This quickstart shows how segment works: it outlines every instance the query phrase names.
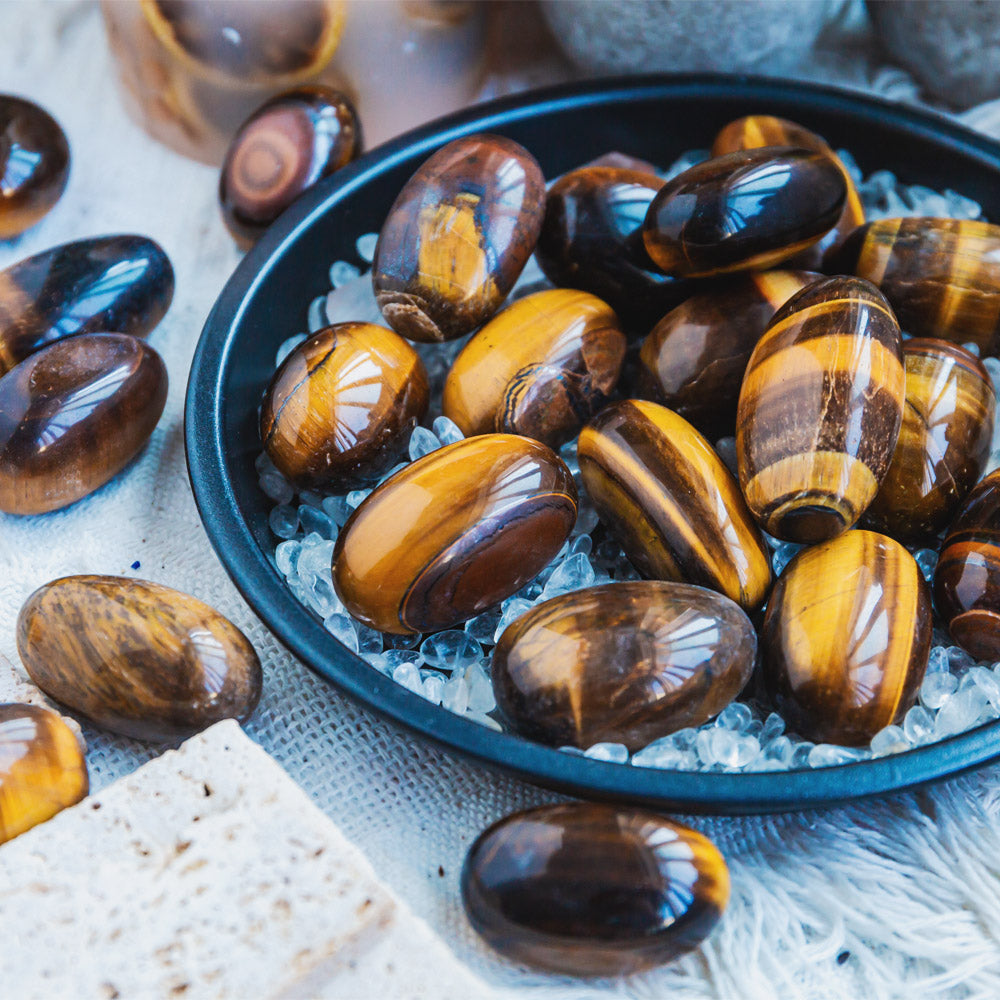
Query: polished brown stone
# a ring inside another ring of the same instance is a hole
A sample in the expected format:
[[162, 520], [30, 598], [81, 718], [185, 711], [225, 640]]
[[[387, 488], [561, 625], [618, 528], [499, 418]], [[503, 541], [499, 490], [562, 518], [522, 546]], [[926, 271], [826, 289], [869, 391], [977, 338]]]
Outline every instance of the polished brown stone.
[[713, 843], [699, 833], [653, 812], [588, 803], [572, 803], [544, 806], [509, 815], [483, 832], [468, 851], [461, 879], [463, 904], [474, 929], [505, 958], [576, 977], [627, 975], [667, 962], [699, 946], [717, 923], [729, 899], [729, 874], [724, 860]]
[[508, 306], [475, 334], [454, 361], [444, 386], [442, 412], [456, 423], [466, 436], [497, 431], [531, 436], [555, 449], [578, 433], [583, 424], [606, 404], [617, 383], [625, 355], [626, 340], [610, 307], [594, 295], [567, 289], [553, 289], [529, 295]]
[[815, 282], [796, 294], [776, 313], [750, 359], [739, 397], [736, 438], [740, 483], [750, 509], [766, 532], [786, 540], [811, 543], [834, 537], [854, 525], [874, 499], [891, 462], [902, 418], [904, 387], [900, 330], [884, 297], [868, 282], [855, 278], [837, 277]]
[[343, 493], [372, 482], [392, 466], [406, 448], [410, 433], [428, 409], [429, 385], [425, 368], [417, 352], [392, 330], [369, 323], [340, 323], [318, 331], [293, 351], [275, 373], [265, 395], [260, 416], [260, 434], [266, 452], [285, 477], [299, 488], [325, 487]]
[[162, 359], [148, 344], [124, 334], [87, 334], [54, 343], [19, 364], [0, 379], [0, 511], [15, 514], [39, 514], [67, 506], [101, 487], [121, 471], [144, 447], [159, 419], [166, 401], [168, 378]]
[[571, 473], [558, 456], [539, 442], [513, 435], [493, 434], [464, 439], [417, 460], [384, 482], [360, 505], [339, 534], [333, 560], [333, 579], [338, 596], [354, 618], [381, 631], [402, 634], [437, 631], [467, 620], [516, 592], [546, 566], [565, 542], [577, 517], [577, 494]]
[[417, 170], [398, 195], [381, 229], [373, 263], [372, 278], [376, 299], [388, 323], [399, 333], [413, 340], [431, 342], [448, 340], [467, 334], [490, 318], [504, 300], [535, 248], [543, 218], [545, 193], [543, 171], [528, 151], [510, 139], [484, 134], [454, 140], [440, 149]]
[[915, 701], [926, 667], [931, 644], [932, 618], [930, 594], [914, 558], [897, 542], [873, 532], [857, 530], [799, 552], [779, 578], [769, 600], [761, 635], [764, 685], [790, 729], [810, 741], [863, 746], [883, 727], [900, 722]]
[[181, 740], [225, 718], [249, 719], [261, 695], [262, 670], [254, 648], [238, 628], [212, 608], [187, 594], [147, 581], [106, 576], [71, 576], [50, 582], [32, 594], [21, 609], [17, 624], [17, 649], [30, 678], [49, 695], [107, 730], [147, 741]]
[[556, 746], [569, 745], [586, 748], [600, 742], [624, 743], [632, 752], [680, 728], [700, 725], [721, 711], [739, 694], [753, 671], [757, 640], [751, 620], [736, 604], [716, 592], [685, 584], [646, 580], [612, 583], [567, 593], [535, 606], [505, 629], [493, 653], [492, 680], [499, 710], [513, 729], [526, 737]]

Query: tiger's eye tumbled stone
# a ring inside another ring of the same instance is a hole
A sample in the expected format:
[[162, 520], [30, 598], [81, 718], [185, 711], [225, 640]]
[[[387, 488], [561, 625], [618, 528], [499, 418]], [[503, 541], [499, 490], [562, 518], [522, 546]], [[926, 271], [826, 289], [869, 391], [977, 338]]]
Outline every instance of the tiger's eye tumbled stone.
[[526, 435], [555, 448], [576, 435], [582, 425], [606, 403], [619, 378], [627, 343], [610, 306], [594, 296], [574, 290], [556, 289], [531, 294], [510, 305], [476, 333], [456, 358], [445, 383], [442, 404], [443, 411], [467, 436], [495, 431]]
[[644, 245], [653, 261], [669, 275], [699, 277], [770, 267], [792, 257], [813, 244], [837, 224], [847, 195], [844, 180], [837, 166], [819, 152], [783, 147], [769, 147], [726, 154], [697, 164], [665, 184], [649, 206], [643, 228]]
[[105, 729], [144, 740], [161, 741], [183, 739], [225, 718], [249, 719], [261, 695], [262, 671], [255, 651], [241, 631], [211, 607], [188, 595], [152, 582], [107, 576], [72, 576], [50, 582], [31, 595], [21, 609], [17, 624], [17, 648], [29, 676], [44, 692]]
[[502, 303], [535, 248], [544, 212], [545, 191], [542, 170], [525, 148], [501, 136], [484, 134], [457, 139], [440, 149], [417, 170], [398, 195], [381, 230], [373, 262], [372, 277], [376, 300], [387, 322], [399, 333], [413, 340], [431, 342], [453, 339], [468, 333], [490, 318]]
[[973, 353], [943, 340], [912, 339], [902, 344], [906, 386], [902, 425], [892, 461], [876, 497], [865, 516], [867, 525], [906, 542], [932, 538], [948, 526], [962, 501], [981, 475], [990, 454], [996, 395], [987, 371]]
[[291, 353], [275, 374], [266, 393], [260, 415], [260, 435], [267, 454], [289, 481], [302, 488], [325, 486], [345, 492], [375, 480], [395, 462], [406, 445], [410, 433], [426, 412], [429, 396], [428, 376], [420, 357], [410, 345], [391, 330], [369, 323], [339, 323], [317, 332]]
[[17, 97], [0, 94], [0, 239], [11, 239], [35, 224], [50, 211], [62, 195], [68, 181], [70, 153], [66, 136], [56, 121], [38, 105]]
[[463, 903], [473, 928], [503, 956], [556, 972], [578, 976], [613, 976], [634, 973], [671, 960], [698, 946], [715, 927], [729, 899], [729, 874], [724, 860], [714, 844], [698, 832], [651, 812], [587, 803], [547, 805], [507, 816], [481, 834], [468, 852], [461, 878]]
[[354, 107], [344, 94], [324, 86], [307, 86], [284, 92], [263, 104], [240, 127], [232, 141], [221, 170], [219, 196], [224, 222], [238, 244], [245, 249], [252, 246], [268, 226], [300, 195], [319, 180], [346, 165], [360, 154], [362, 143], [361, 129]]
[[749, 618], [735, 603], [712, 591], [686, 584], [631, 580], [570, 592], [537, 605], [506, 628], [493, 653], [492, 679], [499, 709], [514, 729], [526, 737], [557, 746], [570, 745], [585, 748], [599, 742], [623, 743], [632, 751], [683, 727], [698, 726], [719, 712], [739, 694], [753, 671], [757, 637]]
[[819, 276], [808, 272], [775, 270], [748, 274], [734, 279], [724, 287], [694, 295], [665, 315], [642, 343], [636, 380], [637, 395], [661, 403], [680, 414], [712, 441], [734, 434], [739, 391], [751, 352], [776, 311], [786, 300]]
[[417, 460], [376, 488], [354, 513], [338, 536], [333, 562], [333, 579], [338, 595], [353, 617], [380, 631], [402, 634], [440, 630], [469, 619], [519, 590], [557, 554], [576, 521], [577, 495], [571, 472], [556, 454], [537, 441], [513, 435], [492, 434], [462, 440]]
[[88, 334], [55, 343], [24, 360], [0, 379], [0, 511], [15, 514], [38, 514], [64, 507], [87, 495], [109, 481], [133, 459], [145, 445], [163, 412], [167, 393], [167, 371], [159, 355], [146, 343], [123, 334]]
[[900, 331], [891, 309], [876, 288], [859, 278], [837, 277], [814, 282], [795, 295], [776, 313], [751, 356], [740, 393], [737, 418], [737, 453], [740, 481], [749, 508], [767, 533], [786, 540], [810, 544], [834, 537], [854, 525], [873, 500], [890, 465], [902, 417], [904, 389]]
[[75, 735], [57, 714], [41, 707], [23, 704], [0, 704], [0, 844], [10, 840], [84, 798], [90, 788], [84, 756]]
[[649, 578], [689, 582], [721, 592], [750, 612], [760, 607], [766, 598], [772, 580], [768, 549], [742, 498], [737, 482], [716, 453], [698, 431], [676, 413], [649, 401], [626, 400], [605, 408], [582, 430], [578, 444], [578, 457], [584, 485], [601, 518], [639, 572]]
[[165, 252], [153, 241], [142, 236], [118, 235], [88, 239], [61, 245], [23, 260], [0, 272], [0, 375], [39, 349], [57, 340], [79, 334], [110, 331], [143, 337], [159, 323], [170, 305], [174, 289], [174, 273]]
[[873, 532], [857, 530], [799, 552], [779, 578], [770, 597], [761, 635], [764, 684], [790, 729], [811, 741], [863, 746], [886, 725], [898, 723], [913, 704], [925, 671], [931, 642], [932, 618], [930, 595], [915, 560], [898, 542]]

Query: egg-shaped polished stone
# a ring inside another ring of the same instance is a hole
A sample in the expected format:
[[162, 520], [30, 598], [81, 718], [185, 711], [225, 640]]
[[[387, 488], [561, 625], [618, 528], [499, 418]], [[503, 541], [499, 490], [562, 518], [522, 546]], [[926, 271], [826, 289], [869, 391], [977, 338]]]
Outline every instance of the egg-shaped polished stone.
[[644, 243], [651, 259], [668, 274], [684, 277], [699, 277], [771, 267], [794, 256], [817, 241], [838, 223], [846, 197], [846, 185], [838, 167], [820, 152], [784, 147], [768, 147], [731, 153], [699, 163], [666, 183], [650, 204], [643, 227]]
[[912, 339], [903, 343], [905, 378], [905, 401], [901, 428], [893, 458], [876, 497], [864, 516], [866, 525], [906, 542], [931, 539], [948, 526], [965, 496], [981, 476], [990, 453], [996, 397], [990, 377], [978, 358], [963, 348], [949, 342], [932, 339]]
[[906, 549], [894, 540], [873, 532], [858, 530], [801, 551], [784, 570], [772, 592], [761, 632], [762, 667], [765, 687], [789, 728], [810, 741], [862, 746], [887, 725], [899, 723], [915, 701], [926, 667], [931, 643], [932, 615], [930, 596], [919, 567]]
[[372, 267], [373, 289], [382, 314], [393, 329], [412, 340], [431, 342], [449, 340], [467, 334], [490, 318], [504, 300], [534, 250], [543, 218], [545, 195], [543, 172], [531, 154], [517, 143], [498, 135], [483, 134], [456, 139], [440, 149], [417, 170], [396, 198], [380, 232]]
[[866, 223], [826, 255], [823, 268], [829, 273], [857, 274], [878, 286], [895, 311], [902, 329], [913, 336], [944, 339], [957, 343], [975, 343], [983, 355], [1000, 353], [1000, 226], [975, 221], [940, 218], [896, 218]]
[[146, 343], [124, 334], [87, 334], [54, 343], [20, 363], [0, 379], [0, 511], [13, 514], [38, 514], [65, 507], [99, 488], [119, 473], [143, 448], [161, 416], [167, 397], [168, 377], [162, 358]]
[[641, 345], [636, 376], [636, 395], [661, 403], [681, 415], [712, 441], [734, 434], [739, 391], [750, 355], [777, 309], [794, 294], [821, 276], [807, 272], [775, 270], [751, 273], [731, 279], [725, 286], [694, 295], [670, 311], [655, 325]]
[[475, 334], [454, 361], [445, 383], [442, 402], [443, 413], [454, 421], [466, 436], [496, 431], [530, 436], [554, 448], [575, 436], [586, 421], [606, 404], [619, 378], [626, 351], [626, 340], [610, 307], [594, 295], [569, 289], [553, 289], [525, 296], [502, 311]]
[[328, 87], [314, 85], [301, 87], [279, 94], [262, 105], [238, 129], [227, 152], [220, 174], [219, 199], [224, 222], [238, 244], [245, 249], [252, 246], [268, 226], [305, 191], [315, 183], [358, 157], [362, 146], [362, 134], [356, 111], [347, 96]]
[[143, 337], [159, 323], [170, 305], [174, 289], [174, 275], [169, 259], [157, 243], [139, 235], [119, 235], [86, 239], [61, 245], [17, 262], [0, 272], [0, 375], [36, 351], [57, 340], [79, 334], [111, 331]]
[[875, 287], [858, 278], [836, 277], [814, 282], [792, 297], [776, 313], [750, 358], [740, 394], [737, 415], [737, 454], [740, 483], [751, 511], [765, 530], [778, 538], [810, 544], [834, 537], [854, 525], [874, 499], [891, 462], [901, 424], [904, 394], [900, 331], [891, 309]]
[[711, 590], [680, 583], [645, 580], [612, 583], [570, 592], [538, 604], [507, 627], [497, 644], [492, 659], [492, 682], [499, 710], [514, 730], [531, 739], [557, 746], [568, 745], [586, 748], [600, 742], [623, 743], [632, 752], [678, 729], [702, 724], [726, 707], [742, 690], [753, 670], [758, 639], [749, 618], [734, 602]]
[[45, 693], [107, 730], [145, 740], [160, 741], [183, 739], [225, 718], [247, 721], [260, 699], [262, 670], [253, 646], [235, 625], [201, 600], [156, 583], [128, 578], [88, 575], [67, 577], [50, 582], [31, 594], [17, 618], [17, 650], [30, 677]]
[[630, 334], [644, 335], [659, 318], [690, 294], [690, 283], [661, 274], [648, 256], [642, 238], [642, 226], [650, 203], [664, 183], [653, 173], [607, 166], [591, 166], [566, 173], [554, 183], [547, 194], [544, 221], [539, 238], [536, 257], [545, 275], [557, 286], [575, 288], [595, 294], [610, 304]]
[[23, 704], [0, 704], [0, 845], [50, 818], [85, 797], [89, 789], [89, 779], [84, 755], [75, 735], [57, 714], [41, 707]]
[[319, 331], [296, 348], [277, 370], [265, 395], [260, 417], [260, 434], [266, 452], [285, 477], [300, 488], [328, 487], [343, 493], [374, 481], [400, 457], [415, 426], [428, 410], [429, 384], [425, 365], [411, 345], [389, 329], [368, 323], [339, 323]]
[[543, 806], [507, 816], [481, 834], [469, 850], [461, 875], [462, 899], [472, 926], [490, 945], [507, 958], [555, 972], [577, 976], [613, 976], [630, 974], [667, 962], [699, 946], [717, 923], [729, 899], [729, 874], [724, 859], [712, 842], [696, 831], [649, 811], [578, 802]]
[[762, 536], [744, 502], [736, 480], [705, 438], [689, 423], [669, 409], [647, 401], [627, 400], [606, 407], [582, 430], [578, 444], [578, 457], [583, 484], [599, 515], [637, 570], [647, 578], [688, 582], [719, 591], [750, 612], [760, 607], [766, 598], [772, 579], [769, 553]]
[[0, 239], [11, 239], [35, 224], [49, 212], [62, 195], [68, 180], [70, 161], [69, 146], [65, 135], [58, 123], [38, 105], [18, 97], [0, 94]]
[[337, 593], [352, 616], [375, 629], [400, 634], [437, 631], [469, 619], [516, 592], [550, 562], [565, 541], [577, 518], [577, 491], [570, 471], [556, 454], [537, 441], [514, 435], [488, 434], [460, 441], [418, 459], [376, 488], [356, 510], [338, 536], [333, 561], [333, 579]]

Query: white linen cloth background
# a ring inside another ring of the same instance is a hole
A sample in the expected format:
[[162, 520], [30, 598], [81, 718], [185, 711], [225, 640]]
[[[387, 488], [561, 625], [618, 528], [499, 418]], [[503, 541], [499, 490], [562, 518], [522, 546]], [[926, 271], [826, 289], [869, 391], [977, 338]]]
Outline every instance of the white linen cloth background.
[[[0, 652], [17, 664], [14, 630], [18, 608], [33, 589], [62, 574], [101, 573], [140, 576], [193, 593], [233, 619], [251, 638], [266, 668], [263, 701], [248, 730], [367, 854], [378, 871], [488, 982], [526, 997], [749, 998], [999, 997], [1000, 993], [1000, 771], [996, 768], [894, 799], [812, 814], [740, 819], [691, 819], [719, 844], [732, 867], [732, 902], [718, 930], [701, 950], [666, 968], [616, 983], [584, 983], [538, 975], [497, 960], [472, 934], [459, 902], [458, 877], [465, 850], [483, 827], [513, 810], [556, 798], [548, 793], [464, 763], [401, 732], [345, 699], [290, 657], [248, 609], [220, 566], [201, 527], [188, 484], [183, 451], [183, 399], [190, 360], [208, 310], [240, 258], [217, 214], [215, 170], [181, 158], [149, 139], [123, 112], [96, 4], [0, 2], [0, 90], [34, 98], [53, 113], [69, 135], [73, 158], [68, 192], [47, 219], [19, 240], [0, 245], [0, 267], [63, 241], [117, 231], [144, 233], [160, 241], [173, 261], [178, 284], [173, 306], [150, 340], [166, 361], [171, 381], [166, 411], [144, 455], [118, 480], [66, 511], [32, 519], [0, 515]], [[87, 728], [92, 785], [98, 789], [162, 750]], [[879, 72], [864, 49], [848, 58], [832, 50], [807, 71], [913, 96], [913, 82], [897, 70]], [[305, 324], [303, 314], [275, 333], [275, 345]], [[22, 996], [29, 984], [3, 984], [3, 992]]]

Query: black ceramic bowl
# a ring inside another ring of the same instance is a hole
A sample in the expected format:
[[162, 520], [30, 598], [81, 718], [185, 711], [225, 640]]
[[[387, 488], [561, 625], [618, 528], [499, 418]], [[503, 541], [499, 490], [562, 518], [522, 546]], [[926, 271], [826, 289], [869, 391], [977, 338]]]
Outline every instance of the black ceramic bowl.
[[711, 76], [655, 76], [551, 89], [477, 107], [418, 129], [380, 148], [318, 185], [284, 214], [236, 270], [209, 316], [192, 365], [186, 404], [186, 452], [195, 495], [208, 535], [239, 590], [276, 635], [304, 663], [370, 708], [444, 747], [533, 782], [577, 795], [691, 812], [738, 813], [778, 811], [823, 805], [904, 789], [973, 768], [1000, 756], [1000, 721], [938, 743], [886, 758], [815, 770], [739, 774], [666, 771], [599, 762], [551, 749], [465, 720], [394, 683], [341, 646], [290, 593], [273, 563], [274, 542], [267, 520], [271, 503], [258, 488], [254, 462], [260, 451], [255, 415], [280, 343], [303, 328], [309, 301], [328, 290], [327, 268], [334, 259], [353, 259], [356, 236], [379, 228], [397, 193], [416, 168], [439, 146], [459, 136], [486, 130], [506, 135], [532, 150], [549, 178], [613, 149], [666, 165], [685, 149], [708, 147], [719, 127], [742, 114], [765, 113], [788, 117], [823, 135], [835, 147], [849, 148], [865, 172], [887, 167], [905, 182], [954, 189], [981, 202], [988, 218], [1000, 219], [1000, 145], [939, 116], [834, 89], [743, 78]]

